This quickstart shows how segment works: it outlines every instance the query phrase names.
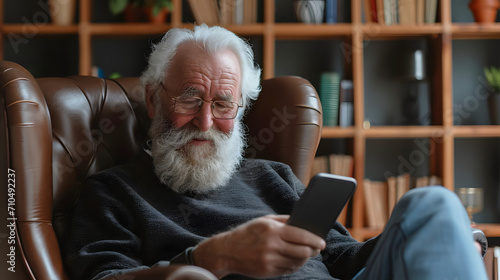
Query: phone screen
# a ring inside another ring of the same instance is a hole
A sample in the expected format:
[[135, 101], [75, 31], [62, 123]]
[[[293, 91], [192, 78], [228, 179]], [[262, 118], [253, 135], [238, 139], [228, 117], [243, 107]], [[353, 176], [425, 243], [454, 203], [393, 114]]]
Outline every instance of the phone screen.
[[355, 191], [357, 183], [354, 178], [324, 173], [317, 173], [311, 180], [308, 186], [299, 200], [296, 204], [287, 223], [310, 231], [325, 239], [328, 232], [333, 226], [337, 218]]

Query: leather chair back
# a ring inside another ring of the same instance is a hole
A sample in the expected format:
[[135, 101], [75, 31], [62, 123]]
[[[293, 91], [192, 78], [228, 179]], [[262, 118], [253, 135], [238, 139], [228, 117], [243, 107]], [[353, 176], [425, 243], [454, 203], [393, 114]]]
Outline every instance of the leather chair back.
[[[1, 262], [16, 272], [3, 269], [0, 273], [0, 279], [67, 279], [61, 255], [64, 250], [72, 210], [78, 197], [79, 188], [86, 177], [111, 166], [123, 163], [133, 158], [147, 138], [149, 120], [144, 101], [144, 93], [138, 78], [122, 78], [113, 80], [82, 76], [63, 78], [35, 78], [20, 65], [3, 60], [0, 64], [0, 124], [0, 177], [2, 189], [0, 194], [1, 204], [9, 204], [0, 210], [0, 220], [13, 224], [9, 227], [1, 226], [0, 241]], [[249, 130], [249, 146], [246, 153], [247, 157], [265, 158], [289, 164], [297, 176], [306, 184], [309, 180], [312, 163], [320, 138], [322, 123], [321, 106], [316, 92], [309, 82], [299, 77], [281, 77], [263, 81], [261, 95], [243, 119]]]

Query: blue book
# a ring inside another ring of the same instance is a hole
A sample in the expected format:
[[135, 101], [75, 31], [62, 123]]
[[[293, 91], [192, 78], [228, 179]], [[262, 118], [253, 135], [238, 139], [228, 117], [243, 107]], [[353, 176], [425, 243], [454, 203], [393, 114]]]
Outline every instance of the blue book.
[[330, 24], [337, 23], [337, 0], [326, 0], [325, 3], [325, 22]]

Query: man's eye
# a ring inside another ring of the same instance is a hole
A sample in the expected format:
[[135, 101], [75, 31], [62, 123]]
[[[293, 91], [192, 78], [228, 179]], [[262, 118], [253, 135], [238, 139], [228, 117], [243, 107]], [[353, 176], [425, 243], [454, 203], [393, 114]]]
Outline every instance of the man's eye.
[[182, 104], [182, 106], [192, 107], [197, 106], [198, 106], [200, 102], [200, 100], [198, 99], [183, 99], [185, 100], [181, 100], [178, 102]]
[[219, 109], [231, 109], [233, 107], [233, 103], [231, 102], [214, 102], [215, 107]]

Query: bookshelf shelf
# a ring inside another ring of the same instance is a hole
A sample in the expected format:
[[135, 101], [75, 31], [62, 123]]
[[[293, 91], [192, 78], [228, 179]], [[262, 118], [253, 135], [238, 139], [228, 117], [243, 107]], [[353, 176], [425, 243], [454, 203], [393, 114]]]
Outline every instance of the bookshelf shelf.
[[481, 229], [487, 236], [492, 237], [500, 237], [500, 225], [496, 224], [478, 224], [474, 227]]
[[385, 26], [378, 24], [364, 24], [361, 29], [364, 37], [369, 38], [385, 39], [389, 39], [420, 36], [429, 36], [442, 34], [444, 31], [443, 25], [439, 24], [429, 25], [407, 26], [393, 25], [395, 26]]
[[59, 26], [51, 24], [39, 24], [35, 25], [17, 24], [4, 24], [2, 28], [2, 33], [5, 34], [9, 34], [9, 33], [29, 35], [35, 34], [40, 35], [57, 35], [74, 34], [78, 34], [79, 28], [78, 30], [78, 25], [63, 26]]
[[[500, 237], [500, 226], [496, 224], [477, 224], [473, 226], [481, 230], [489, 237]], [[359, 229], [356, 231], [356, 235], [360, 237], [360, 239], [361, 239], [365, 240], [380, 234], [381, 232], [382, 234], [382, 229], [370, 228], [364, 227], [366, 228]], [[349, 229], [352, 233], [354, 230], [350, 228], [351, 229]]]
[[443, 135], [445, 131], [442, 126], [379, 126], [373, 126], [368, 129], [364, 130], [363, 133], [366, 138], [404, 138], [427, 137], [438, 137]]
[[[452, 113], [459, 93], [469, 86], [473, 88], [477, 81], [464, 79], [467, 74], [475, 78], [481, 75], [479, 71], [473, 72], [474, 67], [463, 66], [462, 60], [493, 65], [500, 64], [497, 45], [500, 40], [500, 23], [481, 25], [458, 19], [451, 0], [439, 0], [439, 21], [434, 24], [389, 26], [364, 22], [362, 0], [350, 1], [350, 16], [339, 24], [304, 24], [295, 22], [292, 15], [282, 20], [283, 5], [291, 11], [290, 1], [258, 0], [259, 12], [257, 23], [242, 25], [225, 25], [228, 29], [251, 40], [265, 79], [283, 75], [299, 75], [308, 79], [319, 89], [318, 75], [323, 71], [339, 71], [343, 77], [353, 81], [354, 125], [349, 127], [323, 127], [322, 140], [345, 154], [351, 154], [354, 159], [353, 174], [359, 185], [352, 204], [352, 219], [349, 224], [351, 234], [360, 241], [379, 234], [381, 230], [368, 228], [366, 224], [363, 182], [380, 161], [391, 163], [391, 159], [384, 157], [370, 158], [371, 149], [387, 149], [387, 145], [373, 148], [374, 143], [384, 145], [384, 141], [403, 145], [416, 139], [434, 141], [435, 149], [428, 158], [428, 175], [436, 175], [442, 178], [443, 185], [452, 191], [461, 181], [461, 171], [471, 166], [483, 166], [482, 170], [488, 170], [486, 164], [479, 160], [473, 162], [456, 153], [456, 149], [476, 145], [476, 139], [485, 140], [490, 144], [500, 137], [500, 126], [488, 125], [487, 121], [474, 122], [469, 120], [463, 125], [455, 125]], [[61, 70], [66, 75], [91, 75], [94, 64], [101, 63], [112, 69], [117, 60], [106, 62], [97, 61], [125, 41], [146, 45], [149, 38], [155, 38], [173, 27], [192, 27], [189, 16], [189, 6], [187, 0], [173, 0], [174, 9], [170, 14], [168, 22], [158, 25], [146, 23], [123, 23], [102, 11], [107, 9], [105, 1], [80, 0], [76, 24], [68, 26], [57, 26], [50, 23], [36, 25], [23, 23], [22, 14], [17, 18], [10, 17], [7, 7], [22, 6], [35, 13], [40, 11], [35, 1], [23, 0], [12, 2], [0, 0], [4, 12], [0, 16], [1, 45], [0, 54], [2, 59], [11, 60], [33, 68], [41, 76], [53, 74], [45, 68], [53, 63], [58, 67], [67, 66], [66, 59], [72, 59], [72, 68]], [[394, 80], [387, 74], [396, 63], [392, 49], [426, 47], [429, 56], [427, 61], [431, 66], [428, 75], [432, 116], [431, 124], [426, 126], [404, 126], [390, 123], [374, 124], [372, 107], [376, 109], [375, 114], [382, 116], [384, 111], [397, 106], [401, 90], [395, 89]], [[496, 173], [466, 174], [474, 181], [478, 181], [497, 196], [500, 188], [497, 165]], [[489, 236], [500, 237], [500, 214], [493, 212], [490, 204], [488, 218], [478, 226]], [[48, 49], [71, 49], [70, 56], [62, 54], [55, 59], [35, 61], [37, 57], [42, 57], [44, 49], [39, 46], [44, 46]], [[15, 34], [30, 39], [34, 29], [36, 42], [16, 45], [19, 50], [11, 50], [9, 34]], [[145, 53], [138, 47], [138, 62], [126, 64], [133, 76], [142, 73]], [[465, 42], [481, 47], [481, 54], [474, 54], [468, 50], [469, 45], [461, 46]], [[483, 118], [482, 109], [471, 113], [476, 120]], [[300, 52], [301, 56], [293, 61], [282, 54], [293, 55]], [[373, 83], [390, 85], [385, 88], [373, 89]], [[371, 118], [372, 126], [365, 129], [366, 122]], [[390, 106], [379, 104], [371, 104], [381, 100]], [[60, 47], [61, 41], [72, 45]], [[382, 92], [388, 95], [378, 96]], [[482, 66], [476, 65], [476, 70]]]
[[339, 36], [351, 36], [353, 27], [351, 24], [347, 24], [345, 23], [333, 25], [329, 24], [321, 24], [317, 25], [294, 23], [276, 23], [273, 28], [276, 38], [279, 39], [287, 38], [294, 39], [300, 39], [323, 38], [329, 38]]
[[[489, 237], [500, 237], [500, 225], [496, 224], [477, 224], [473, 227], [480, 229]], [[356, 229], [356, 235], [360, 236], [360, 239], [364, 239], [362, 240], [368, 239], [377, 235], [381, 233], [383, 229], [365, 227], [364, 228]], [[349, 228], [349, 229], [352, 233], [355, 229]]]
[[355, 128], [353, 127], [339, 128], [341, 127], [323, 127], [322, 134], [322, 138], [347, 138], [354, 137], [355, 135]]
[[98, 23], [96, 24], [88, 24], [88, 30], [91, 35], [117, 36], [127, 36], [142, 35], [146, 36], [151, 35], [156, 35], [167, 31], [172, 27], [167, 24], [155, 25], [157, 24], [139, 23], [128, 23], [124, 24], [114, 23]]
[[500, 39], [500, 24], [491, 24], [483, 25], [471, 23], [469, 24], [453, 24], [451, 27], [451, 31], [453, 39], [465, 39], [469, 40], [478, 39]]
[[476, 126], [454, 126], [453, 130], [453, 134], [455, 137], [466, 138], [470, 138], [474, 137], [475, 138], [479, 137], [483, 138], [488, 137], [499, 137], [500, 139], [500, 129], [498, 126], [492, 125], [478, 125]]

